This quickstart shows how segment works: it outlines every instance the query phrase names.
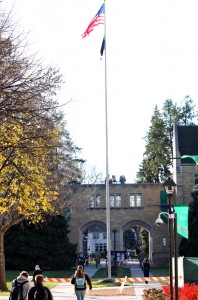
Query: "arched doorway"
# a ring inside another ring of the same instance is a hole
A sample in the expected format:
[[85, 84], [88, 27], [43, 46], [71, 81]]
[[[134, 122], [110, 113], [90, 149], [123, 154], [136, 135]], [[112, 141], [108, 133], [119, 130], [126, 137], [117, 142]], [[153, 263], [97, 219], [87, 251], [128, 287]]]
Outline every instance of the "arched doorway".
[[106, 224], [102, 222], [98, 221], [91, 221], [87, 223], [80, 227], [79, 238], [79, 248], [81, 253], [82, 251], [84, 255], [88, 255], [90, 257], [94, 257], [95, 253], [100, 253], [100, 255], [105, 257], [106, 255], [107, 245], [106, 228]]
[[145, 256], [149, 258], [150, 261], [152, 261], [153, 245], [153, 231], [150, 225], [143, 221], [139, 220], [134, 220], [128, 222], [121, 227], [120, 242], [123, 246], [123, 250], [125, 250], [128, 258], [135, 256], [133, 255], [138, 255], [141, 250], [142, 253], [143, 251]]

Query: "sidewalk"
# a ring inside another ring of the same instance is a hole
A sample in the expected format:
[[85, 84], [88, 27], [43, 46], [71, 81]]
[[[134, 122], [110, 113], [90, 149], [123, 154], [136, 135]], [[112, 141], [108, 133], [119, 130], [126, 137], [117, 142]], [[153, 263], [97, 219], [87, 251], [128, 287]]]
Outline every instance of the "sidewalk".
[[[135, 282], [134, 281], [133, 286], [135, 290], [136, 298], [131, 298], [134, 299], [142, 299], [143, 290], [146, 289], [152, 288], [161, 289], [162, 287], [160, 283], [161, 282], [148, 282], [148, 284], [146, 284], [143, 282]], [[137, 277], [135, 278], [143, 277], [143, 273], [141, 268], [139, 266], [139, 262], [130, 262], [129, 266], [127, 263], [127, 267], [130, 267], [131, 275], [131, 277]], [[152, 277], [153, 277], [152, 273], [150, 272], [149, 276]]]
[[[143, 290], [149, 288], [157, 288], [157, 289], [161, 288], [161, 284], [158, 282], [154, 282], [146, 284], [143, 282], [135, 282], [134, 281], [133, 286], [135, 290], [135, 296], [116, 296], [116, 300], [142, 300], [142, 298]], [[72, 300], [76, 299], [74, 291], [74, 287], [70, 285], [72, 284], [63, 283], [57, 286], [51, 290], [53, 294], [54, 298], [54, 300], [66, 300]], [[139, 269], [139, 262], [133, 261], [127, 263], [127, 267], [129, 267], [131, 271], [131, 277], [143, 277], [143, 273], [141, 269], [140, 267]], [[86, 295], [85, 300], [103, 300], [107, 299], [110, 300], [115, 300], [115, 296], [87, 296]], [[87, 266], [85, 266], [85, 272], [91, 277], [94, 275], [97, 270], [95, 266], [95, 264], [90, 264]], [[101, 263], [98, 268], [106, 267], [106, 263]], [[150, 277], [154, 276], [150, 272]]]
[[[161, 288], [161, 284], [158, 282], [150, 283], [146, 284], [143, 282], [135, 282], [134, 281], [133, 286], [135, 290], [135, 296], [87, 296], [86, 295], [85, 300], [104, 300], [108, 299], [109, 300], [122, 300], [142, 300], [142, 296], [144, 288]], [[76, 297], [74, 291], [74, 286], [69, 283], [60, 283], [55, 287], [51, 289], [54, 299], [55, 300], [76, 300]], [[127, 267], [129, 267], [131, 271], [131, 277], [143, 277], [143, 273], [141, 269], [139, 267], [139, 263], [135, 261], [132, 261], [127, 263]], [[87, 266], [85, 266], [85, 271], [90, 277], [94, 277], [93, 276], [97, 270], [95, 264], [90, 264]], [[0, 296], [0, 300], [8, 300], [8, 296]], [[99, 265], [99, 268], [106, 267], [106, 263], [104, 262]], [[154, 275], [150, 274], [150, 278]]]

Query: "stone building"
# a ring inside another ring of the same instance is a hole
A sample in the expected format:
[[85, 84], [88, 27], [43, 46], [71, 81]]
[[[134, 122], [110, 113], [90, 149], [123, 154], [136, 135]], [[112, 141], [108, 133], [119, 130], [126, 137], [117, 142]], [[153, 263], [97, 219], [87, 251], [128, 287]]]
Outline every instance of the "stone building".
[[[160, 193], [163, 189], [162, 184], [123, 184], [117, 183], [109, 185], [110, 204], [111, 250], [121, 251], [125, 250], [123, 243], [123, 235], [126, 230], [136, 225], [140, 226], [148, 231], [149, 239], [149, 259], [156, 264], [167, 262], [169, 250], [168, 243], [168, 234], [167, 225], [159, 227], [155, 224], [155, 222], [160, 212]], [[77, 252], [87, 252], [86, 244], [90, 246], [89, 236], [88, 232], [106, 232], [106, 188], [105, 184], [98, 184], [96, 185], [79, 185], [71, 196], [71, 203], [73, 203], [73, 207], [71, 215], [70, 226], [71, 231], [69, 237], [71, 242], [77, 244]], [[101, 241], [96, 241], [99, 245]]]
[[[195, 182], [195, 177], [198, 173], [198, 168], [196, 163], [196, 156], [198, 156], [198, 133], [198, 126], [192, 125], [188, 126], [184, 126], [174, 124], [173, 147], [173, 179], [177, 185], [177, 194], [176, 200], [177, 204], [188, 204], [191, 199], [192, 199], [191, 195]], [[198, 157], [197, 158], [198, 163]]]
[[[169, 262], [169, 244], [168, 227], [166, 223], [159, 228], [155, 223], [156, 219], [161, 211], [160, 206], [160, 202], [164, 196], [164, 190], [162, 184], [132, 184], [114, 180], [111, 180], [109, 188], [110, 199], [110, 221], [111, 243], [111, 250], [121, 251], [125, 250], [123, 240], [124, 233], [130, 228], [134, 226], [138, 226], [147, 230], [149, 237], [149, 258], [152, 263], [157, 265], [161, 265]], [[70, 232], [69, 237], [71, 242], [77, 245], [77, 252], [98, 251], [104, 251], [106, 248], [106, 188], [105, 184], [98, 184], [94, 185], [80, 185], [74, 186], [74, 192], [71, 196], [71, 203], [72, 207], [70, 225]], [[195, 157], [198, 153], [198, 126], [178, 126], [175, 122], [173, 133], [173, 179], [177, 185], [176, 194], [171, 202], [174, 204], [188, 204], [191, 198], [191, 194], [194, 184], [194, 178], [198, 172]], [[179, 244], [181, 236], [179, 236]]]

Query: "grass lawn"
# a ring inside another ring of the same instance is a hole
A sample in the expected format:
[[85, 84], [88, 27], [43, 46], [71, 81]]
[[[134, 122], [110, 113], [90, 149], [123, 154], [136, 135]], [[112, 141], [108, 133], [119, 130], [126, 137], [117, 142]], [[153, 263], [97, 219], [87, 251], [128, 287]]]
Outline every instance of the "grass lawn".
[[[151, 267], [151, 270], [150, 270], [154, 277], [158, 276], [157, 277], [169, 276], [169, 269], [168, 267], [164, 268], [160, 267]], [[165, 286], [168, 282], [169, 281], [160, 281], [160, 282], [163, 286], [165, 283]]]
[[[131, 277], [131, 273], [129, 268], [119, 267], [117, 270], [117, 274], [115, 275], [114, 276], [112, 271], [112, 279], [107, 279], [108, 275], [108, 269], [106, 268], [102, 268], [98, 269], [92, 278], [92, 284], [94, 288], [109, 287], [114, 287], [119, 286], [122, 284], [119, 282], [115, 282], [115, 279], [113, 278], [124, 278], [125, 276], [130, 277]], [[125, 286], [130, 286], [133, 284], [131, 283], [126, 283]], [[93, 280], [95, 279], [99, 279], [100, 277], [100, 280]]]
[[165, 276], [169, 276], [169, 268], [167, 267], [168, 268], [158, 267], [151, 267], [151, 268], [150, 270], [154, 277], [158, 276], [161, 277]]
[[[111, 280], [107, 279], [108, 275], [108, 269], [106, 268], [102, 268], [98, 269], [92, 278], [92, 283], [94, 288], [106, 287], [119, 286], [122, 284], [114, 282], [114, 278], [124, 278], [125, 276], [130, 277], [131, 277], [130, 268], [120, 267], [119, 267], [115, 276], [112, 271], [112, 278]], [[53, 270], [43, 271], [43, 275], [50, 278], [70, 278], [74, 272], [76, 268], [72, 268], [68, 270]], [[155, 277], [158, 276], [169, 276], [169, 268], [153, 267], [151, 268], [151, 272]], [[10, 289], [12, 280], [16, 278], [19, 274], [19, 271], [6, 271], [7, 284], [8, 288], [9, 289]], [[57, 283], [53, 283], [45, 282], [45, 285], [50, 288], [56, 287]], [[33, 273], [33, 271], [28, 271], [30, 277]], [[9, 295], [9, 293], [0, 293], [0, 295]], [[132, 283], [129, 283], [125, 285], [132, 285]]]
[[[119, 267], [118, 270], [117, 274], [115, 275], [114, 276], [112, 272], [112, 278], [124, 278], [125, 276], [130, 277], [131, 277], [131, 273], [129, 268]], [[101, 278], [99, 279], [107, 278], [108, 276], [108, 269], [106, 268], [101, 268], [99, 269], [98, 269], [92, 278], [92, 279], [96, 279]]]
[[[46, 277], [53, 278], [69, 278], [71, 277], [75, 270], [75, 268], [68, 270], [53, 270], [43, 271], [43, 275]], [[13, 280], [19, 276], [20, 271], [6, 271], [6, 278], [7, 286], [10, 291], [11, 288], [11, 284]], [[57, 285], [57, 283], [55, 283], [45, 282], [45, 286], [46, 286], [51, 289]], [[4, 295], [8, 296], [9, 295], [8, 291], [7, 293], [1, 292], [0, 295]], [[28, 271], [28, 273], [31, 277], [33, 273], [33, 269], [32, 271]]]

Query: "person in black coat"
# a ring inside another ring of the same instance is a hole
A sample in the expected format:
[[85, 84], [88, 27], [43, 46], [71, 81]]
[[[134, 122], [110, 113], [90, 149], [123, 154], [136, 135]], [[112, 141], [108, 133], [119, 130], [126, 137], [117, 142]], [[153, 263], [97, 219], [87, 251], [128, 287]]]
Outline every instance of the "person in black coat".
[[33, 280], [35, 286], [35, 276], [43, 273], [42, 272], [42, 271], [39, 265], [37, 265], [36, 264], [35, 269], [33, 273]]
[[44, 279], [42, 274], [39, 274], [35, 276], [35, 286], [32, 286], [29, 291], [28, 294], [28, 300], [34, 300], [36, 299], [35, 294], [36, 292], [40, 294], [39, 298], [43, 299], [43, 300], [47, 299], [49, 300], [53, 300], [53, 296], [49, 288], [45, 286], [43, 286], [43, 281]]
[[84, 266], [82, 267], [84, 268], [85, 261], [85, 257], [84, 257], [83, 253], [81, 253], [78, 258], [78, 265]]
[[[143, 269], [144, 277], [149, 277], [150, 268], [150, 264], [148, 259], [145, 259], [143, 263]], [[148, 281], [145, 281], [146, 284], [148, 284]]]

